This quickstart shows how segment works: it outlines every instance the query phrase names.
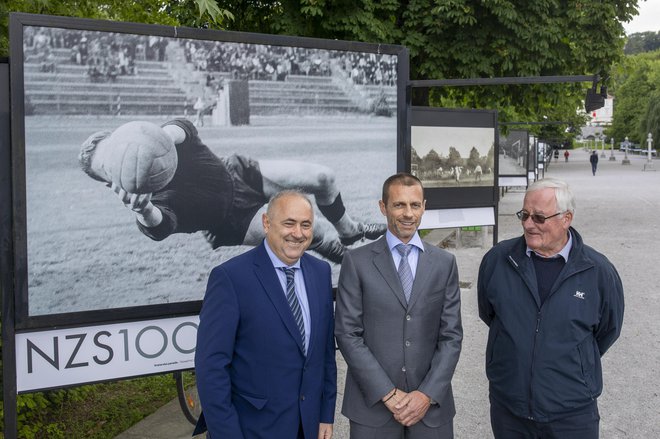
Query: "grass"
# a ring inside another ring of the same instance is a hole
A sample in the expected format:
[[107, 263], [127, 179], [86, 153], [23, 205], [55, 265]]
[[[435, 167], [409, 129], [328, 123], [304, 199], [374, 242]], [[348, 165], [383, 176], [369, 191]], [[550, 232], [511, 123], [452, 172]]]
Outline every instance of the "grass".
[[112, 438], [155, 411], [176, 396], [176, 391], [172, 374], [162, 375], [112, 383], [95, 385], [95, 390], [87, 401], [69, 406], [66, 414], [70, 419], [67, 437]]
[[58, 396], [49, 398], [52, 402], [44, 409], [36, 410], [40, 413], [31, 413], [25, 424], [19, 427], [19, 437], [41, 439], [72, 438], [109, 439], [113, 438], [176, 397], [175, 380], [171, 374], [160, 375], [108, 383], [82, 386], [72, 390], [56, 391]]

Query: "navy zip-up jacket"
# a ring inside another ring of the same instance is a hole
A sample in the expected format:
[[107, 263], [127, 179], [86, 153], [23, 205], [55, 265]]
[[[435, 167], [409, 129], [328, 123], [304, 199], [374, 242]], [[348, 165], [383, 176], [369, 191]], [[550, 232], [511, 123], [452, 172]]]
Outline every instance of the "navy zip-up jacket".
[[606, 257], [583, 243], [582, 237], [571, 227], [573, 242], [568, 260], [551, 289], [549, 296], [541, 305], [533, 262], [527, 255], [524, 236], [501, 242], [486, 254], [481, 263], [478, 280], [478, 302], [480, 318], [490, 327], [486, 355], [486, 368], [491, 397], [518, 416], [541, 422], [555, 421], [595, 401], [602, 391], [602, 372], [600, 358], [620, 335], [624, 310], [623, 287], [617, 271]]

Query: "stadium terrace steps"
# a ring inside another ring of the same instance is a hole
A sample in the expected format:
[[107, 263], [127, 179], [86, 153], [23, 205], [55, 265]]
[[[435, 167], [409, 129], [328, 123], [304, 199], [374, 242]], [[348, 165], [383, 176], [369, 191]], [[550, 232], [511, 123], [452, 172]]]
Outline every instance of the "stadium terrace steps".
[[341, 89], [332, 82], [332, 78], [328, 77], [299, 76], [289, 75], [286, 81], [263, 81], [255, 80], [249, 81], [250, 107], [252, 113], [261, 115], [270, 114], [283, 110], [288, 112], [308, 114], [312, 113], [343, 112], [354, 112], [359, 110], [349, 97], [345, 95]]
[[128, 114], [162, 114], [171, 115], [184, 113], [188, 97], [178, 86], [170, 74], [166, 63], [155, 61], [135, 61], [136, 75], [119, 75], [113, 80], [107, 79], [95, 81], [88, 76], [88, 67], [71, 63], [66, 52], [61, 49], [53, 52], [55, 56], [55, 72], [42, 72], [40, 63], [35, 59], [29, 59], [24, 65], [24, 71], [26, 94], [29, 102], [26, 112], [37, 114], [105, 114], [109, 115]]
[[[198, 84], [208, 75], [228, 79], [232, 74], [225, 72], [191, 72], [181, 75], [181, 70], [171, 71], [167, 62], [149, 61], [135, 61], [136, 75], [119, 75], [113, 80], [93, 81], [88, 75], [86, 66], [71, 63], [66, 50], [59, 50], [55, 53], [55, 72], [42, 72], [38, 58], [29, 57], [24, 65], [24, 72], [28, 102], [26, 109], [27, 114], [177, 115], [191, 113], [195, 97], [190, 91], [192, 78]], [[322, 114], [364, 111], [369, 105], [358, 105], [354, 96], [350, 96], [330, 76], [289, 75], [285, 81], [249, 80], [249, 102], [251, 115], [270, 115], [285, 111], [290, 114]], [[359, 86], [368, 100], [373, 100], [382, 94], [383, 87], [375, 85]], [[390, 88], [384, 93], [391, 109], [396, 109], [396, 89]]]

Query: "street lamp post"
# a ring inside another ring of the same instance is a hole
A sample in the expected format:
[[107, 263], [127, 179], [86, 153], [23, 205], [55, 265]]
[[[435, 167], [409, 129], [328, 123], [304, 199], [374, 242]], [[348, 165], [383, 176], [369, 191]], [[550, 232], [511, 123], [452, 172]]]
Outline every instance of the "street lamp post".
[[624, 141], [622, 145], [624, 148], [624, 158], [622, 161], [622, 165], [630, 165], [630, 161], [627, 154], [630, 143], [627, 136], [626, 136]]
[[615, 159], [613, 152], [614, 144], [614, 139], [612, 136], [611, 141], [611, 152], [610, 156], [609, 161], [616, 161], [616, 157]]
[[655, 171], [652, 160], [652, 145], [653, 141], [652, 134], [648, 132], [647, 141], [647, 162], [644, 166], [644, 171]]
[[601, 143], [601, 158], [606, 158], [606, 157], [604, 150], [605, 136], [601, 133], [599, 137], [599, 139]]

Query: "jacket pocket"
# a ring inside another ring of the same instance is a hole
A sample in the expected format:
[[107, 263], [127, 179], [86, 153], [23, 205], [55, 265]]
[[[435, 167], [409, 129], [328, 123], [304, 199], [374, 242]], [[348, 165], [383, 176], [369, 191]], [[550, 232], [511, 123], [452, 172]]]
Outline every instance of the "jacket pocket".
[[593, 398], [596, 391], [595, 379], [594, 375], [596, 367], [593, 343], [593, 339], [589, 337], [577, 346], [580, 359], [582, 377], [590, 396]]
[[267, 398], [261, 396], [257, 396], [248, 394], [241, 392], [235, 392], [235, 394], [251, 404], [255, 408], [260, 411], [266, 404], [268, 400]]
[[497, 344], [499, 333], [499, 328], [492, 328], [489, 333], [490, 340], [488, 340], [486, 352], [486, 364], [488, 365], [492, 364], [494, 355], [495, 347], [496, 342]]

